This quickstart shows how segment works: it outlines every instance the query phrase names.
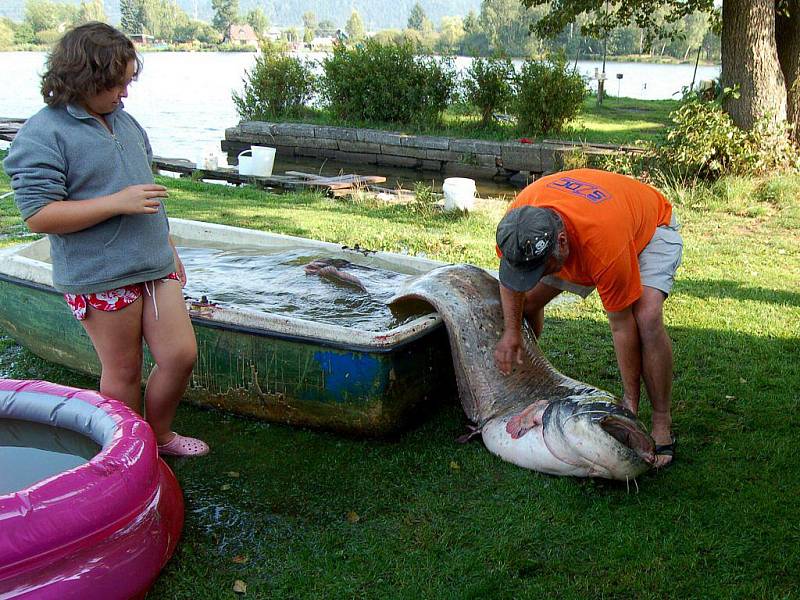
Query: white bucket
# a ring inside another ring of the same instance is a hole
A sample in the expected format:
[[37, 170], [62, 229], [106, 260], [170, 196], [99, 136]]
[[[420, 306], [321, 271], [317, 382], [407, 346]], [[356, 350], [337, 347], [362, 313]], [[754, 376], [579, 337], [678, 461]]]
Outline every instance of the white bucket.
[[275, 148], [262, 146], [251, 146], [251, 148], [242, 152], [238, 155], [239, 165], [239, 174], [264, 177], [268, 177], [272, 175], [276, 150]]
[[475, 181], [468, 178], [446, 178], [443, 183], [444, 205], [445, 210], [450, 211], [454, 210], [469, 211], [473, 209], [476, 191]]
[[247, 156], [245, 155], [251, 153], [251, 150], [245, 150], [238, 155], [238, 173], [241, 175], [252, 175], [253, 173], [252, 156]]
[[272, 147], [258, 146], [251, 146], [252, 156], [252, 174], [257, 176], [268, 177], [272, 175], [276, 149]]

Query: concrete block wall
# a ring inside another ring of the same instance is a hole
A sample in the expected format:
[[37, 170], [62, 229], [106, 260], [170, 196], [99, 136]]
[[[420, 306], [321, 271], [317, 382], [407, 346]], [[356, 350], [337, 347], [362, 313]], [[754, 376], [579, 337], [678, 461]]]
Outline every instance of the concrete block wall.
[[618, 151], [611, 147], [601, 148], [554, 142], [534, 143], [502, 142], [402, 134], [378, 130], [291, 123], [276, 123], [256, 121], [247, 121], [226, 130], [222, 148], [234, 159], [251, 145], [263, 145], [275, 147], [279, 156], [325, 158], [344, 163], [408, 168], [478, 178], [510, 177], [522, 171], [536, 176], [558, 170], [562, 167], [564, 155], [577, 150], [591, 154], [603, 154]]

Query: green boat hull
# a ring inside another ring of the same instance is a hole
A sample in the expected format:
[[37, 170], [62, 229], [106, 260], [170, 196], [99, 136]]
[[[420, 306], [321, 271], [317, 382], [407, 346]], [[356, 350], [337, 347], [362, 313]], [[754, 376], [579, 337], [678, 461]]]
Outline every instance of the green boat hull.
[[[363, 435], [382, 435], [400, 430], [415, 420], [442, 397], [451, 397], [456, 393], [450, 351], [444, 326], [433, 327], [418, 337], [389, 348], [374, 348], [354, 346], [219, 322], [194, 314], [192, 318], [198, 345], [198, 359], [184, 399], [194, 404], [216, 408], [269, 421], [334, 430]], [[22, 346], [44, 359], [93, 376], [100, 376], [100, 365], [90, 340], [80, 324], [71, 314], [62, 296], [51, 287], [0, 274], [0, 326]], [[151, 356], [145, 350], [145, 377], [153, 363]]]

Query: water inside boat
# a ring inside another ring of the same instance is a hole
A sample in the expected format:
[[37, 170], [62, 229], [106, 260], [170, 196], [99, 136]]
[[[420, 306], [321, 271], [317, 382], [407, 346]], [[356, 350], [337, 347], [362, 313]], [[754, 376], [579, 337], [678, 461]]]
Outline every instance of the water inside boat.
[[84, 435], [62, 428], [23, 420], [0, 418], [0, 495], [9, 493], [23, 489], [39, 481], [86, 463], [99, 453], [101, 449], [99, 445]]
[[358, 279], [367, 291], [334, 277], [325, 277], [307, 273], [304, 267], [313, 261], [327, 258], [311, 250], [305, 249], [268, 253], [262, 248], [217, 249], [205, 247], [178, 246], [178, 252], [186, 268], [188, 281], [183, 293], [192, 300], [198, 300], [205, 296], [209, 302], [230, 308], [241, 308], [370, 331], [383, 331], [406, 323], [430, 311], [420, 308], [412, 313], [394, 314], [385, 303], [411, 275], [351, 263], [341, 267], [341, 271]]

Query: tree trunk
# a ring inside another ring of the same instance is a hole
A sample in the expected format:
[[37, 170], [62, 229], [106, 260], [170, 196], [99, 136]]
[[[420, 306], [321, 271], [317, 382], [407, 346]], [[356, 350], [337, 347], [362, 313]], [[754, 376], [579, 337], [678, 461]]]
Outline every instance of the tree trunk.
[[786, 90], [779, 62], [775, 34], [775, 0], [724, 0], [722, 7], [722, 67], [721, 80], [723, 87], [737, 87], [740, 95], [739, 99], [729, 98], [725, 107], [735, 123], [743, 129], [750, 129], [758, 119], [766, 115], [772, 119], [780, 121], [786, 119]]
[[787, 119], [793, 126], [792, 136], [795, 142], [800, 142], [800, 0], [790, 0], [787, 4], [789, 16], [778, 14], [776, 18], [776, 39], [778, 55], [782, 72], [785, 80], [787, 92]]

